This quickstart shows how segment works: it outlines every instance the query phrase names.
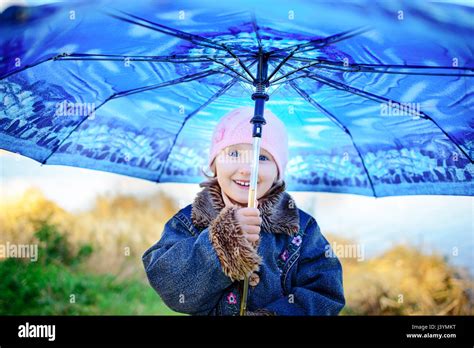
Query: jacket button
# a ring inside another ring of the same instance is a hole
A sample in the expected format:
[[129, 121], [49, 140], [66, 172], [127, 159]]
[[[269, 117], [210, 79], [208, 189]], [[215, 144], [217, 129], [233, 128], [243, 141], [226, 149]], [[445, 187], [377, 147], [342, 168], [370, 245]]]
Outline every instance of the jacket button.
[[253, 287], [257, 286], [260, 281], [260, 278], [258, 274], [254, 272], [254, 273], [251, 274], [249, 278], [249, 285]]

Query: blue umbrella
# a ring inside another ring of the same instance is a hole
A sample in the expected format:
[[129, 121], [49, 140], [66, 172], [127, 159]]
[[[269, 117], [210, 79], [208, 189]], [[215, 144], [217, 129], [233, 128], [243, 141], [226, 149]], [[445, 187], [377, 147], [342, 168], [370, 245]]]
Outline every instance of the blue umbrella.
[[426, 194], [473, 195], [473, 60], [474, 12], [472, 7], [420, 2], [294, 2], [290, 5], [266, 1], [255, 4], [247, 0], [223, 8], [205, 1], [198, 5], [190, 1], [167, 2], [143, 1], [132, 3], [113, 1], [97, 3], [61, 3], [37, 7], [10, 7], [0, 17], [0, 98], [0, 147], [32, 158], [44, 164], [60, 164], [114, 172], [157, 182], [199, 182], [213, 128], [219, 117], [237, 105], [252, 105], [253, 81], [257, 72], [259, 51], [268, 54], [270, 85], [267, 89], [270, 99], [267, 104], [287, 125], [290, 135], [290, 158], [287, 175], [288, 188], [294, 190], [337, 192], [376, 196]]
[[236, 106], [255, 104], [254, 131], [256, 155], [264, 121], [261, 117], [265, 103], [287, 126], [290, 136], [290, 157], [286, 178], [288, 189], [360, 194], [377, 197], [420, 194], [473, 195], [474, 117], [473, 59], [474, 9], [468, 6], [438, 3], [380, 1], [320, 2], [294, 1], [290, 5], [273, 1], [240, 1], [222, 6], [210, 1], [138, 1], [102, 1], [93, 3], [71, 2], [35, 7], [11, 7], [0, 14], [0, 99], [0, 148], [27, 156], [45, 164], [58, 164], [102, 170], [159, 182], [200, 182], [212, 130], [220, 117]]

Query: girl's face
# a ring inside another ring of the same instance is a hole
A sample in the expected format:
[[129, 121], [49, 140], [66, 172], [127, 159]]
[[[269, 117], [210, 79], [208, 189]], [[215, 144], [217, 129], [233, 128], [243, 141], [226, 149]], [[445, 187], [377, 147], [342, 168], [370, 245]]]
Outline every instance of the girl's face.
[[[238, 202], [246, 206], [248, 202], [249, 186], [242, 185], [242, 183], [250, 184], [253, 145], [249, 144], [237, 144], [226, 148], [216, 157], [215, 168], [219, 185], [226, 195]], [[261, 148], [257, 183], [257, 199], [261, 198], [270, 189], [277, 178], [278, 170], [276, 163], [270, 153]]]

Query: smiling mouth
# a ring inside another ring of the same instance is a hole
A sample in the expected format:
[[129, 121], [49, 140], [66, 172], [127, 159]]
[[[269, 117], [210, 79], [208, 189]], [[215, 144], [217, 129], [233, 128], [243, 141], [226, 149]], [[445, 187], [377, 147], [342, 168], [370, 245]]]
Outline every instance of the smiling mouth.
[[250, 187], [250, 181], [246, 180], [233, 180], [234, 183], [240, 187], [246, 189]]

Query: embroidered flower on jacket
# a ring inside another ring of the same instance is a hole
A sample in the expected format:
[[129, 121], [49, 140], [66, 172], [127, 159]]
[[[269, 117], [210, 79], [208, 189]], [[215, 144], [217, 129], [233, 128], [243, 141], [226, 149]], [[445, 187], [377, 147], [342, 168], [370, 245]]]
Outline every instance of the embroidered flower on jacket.
[[301, 236], [298, 235], [296, 236], [292, 239], [292, 244], [297, 245], [295, 246], [299, 246], [301, 244], [302, 240]]
[[285, 261], [288, 259], [289, 255], [289, 254], [288, 250], [286, 250], [281, 254], [281, 258], [284, 262]]
[[227, 299], [228, 304], [237, 304], [237, 299], [234, 293], [232, 292], [228, 294]]

